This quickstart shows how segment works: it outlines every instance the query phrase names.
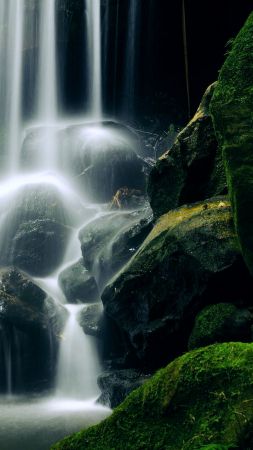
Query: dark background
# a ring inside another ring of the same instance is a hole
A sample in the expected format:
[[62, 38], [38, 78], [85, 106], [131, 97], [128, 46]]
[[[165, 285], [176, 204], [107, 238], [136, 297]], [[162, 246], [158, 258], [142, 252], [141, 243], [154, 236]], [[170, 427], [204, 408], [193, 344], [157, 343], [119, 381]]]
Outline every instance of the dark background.
[[[128, 62], [126, 52], [128, 36], [128, 15], [130, 0], [101, 0], [102, 4], [103, 80], [104, 109], [109, 118], [111, 116], [148, 127], [167, 128], [170, 123], [183, 125], [188, 118], [182, 24], [182, 0], [138, 0], [139, 14], [136, 24], [136, 58], [133, 108], [127, 112], [123, 106], [126, 101], [125, 82], [128, 69]], [[187, 33], [191, 113], [194, 113], [207, 86], [217, 79], [219, 70], [225, 58], [227, 42], [237, 34], [253, 8], [253, 1], [209, 0], [185, 0]], [[68, 114], [84, 112], [87, 106], [87, 93], [85, 41], [84, 23], [85, 17], [84, 0], [57, 0], [57, 56], [59, 103], [62, 111]], [[26, 86], [29, 82], [30, 101], [27, 101], [26, 110], [28, 117], [33, 107], [32, 102], [36, 81], [29, 71], [24, 78]], [[30, 58], [36, 59], [36, 48], [30, 49], [28, 45], [26, 67], [30, 68], [29, 62]]]

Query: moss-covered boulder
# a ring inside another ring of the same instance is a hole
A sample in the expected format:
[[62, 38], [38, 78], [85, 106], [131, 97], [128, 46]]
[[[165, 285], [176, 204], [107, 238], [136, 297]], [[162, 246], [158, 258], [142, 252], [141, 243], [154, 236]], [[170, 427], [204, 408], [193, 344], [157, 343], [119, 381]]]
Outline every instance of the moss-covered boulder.
[[164, 369], [160, 370], [153, 378], [131, 394], [115, 411], [108, 419], [96, 426], [67, 438], [52, 448], [56, 450], [162, 450], [229, 449], [235, 448], [243, 449], [252, 448], [252, 434], [247, 437], [250, 445], [246, 444], [245, 435], [253, 424], [253, 410], [252, 406], [253, 388], [253, 344], [230, 343], [228, 344], [218, 344], [191, 352], [175, 360]]
[[253, 237], [252, 233], [253, 225], [253, 123], [253, 12], [233, 43], [232, 48], [227, 59], [221, 70], [217, 86], [215, 90], [211, 105], [211, 111], [214, 121], [216, 133], [222, 150], [226, 170], [229, 192], [231, 199], [236, 230], [245, 260], [253, 275]]
[[105, 311], [117, 324], [124, 334], [126, 346], [141, 364], [153, 365], [159, 367], [173, 357], [186, 349], [188, 339], [196, 313], [206, 305], [212, 303], [214, 298], [219, 302], [224, 301], [233, 302], [251, 300], [252, 285], [253, 281], [244, 265], [239, 251], [233, 226], [230, 205], [225, 198], [221, 197], [209, 201], [179, 208], [161, 217], [137, 253], [105, 290], [102, 296]]
[[173, 146], [160, 158], [150, 174], [148, 188], [151, 206], [154, 212], [155, 217], [158, 217], [172, 209], [184, 204], [199, 201], [214, 196], [222, 194], [226, 192], [226, 182], [224, 169], [220, 152], [218, 152], [218, 147], [213, 125], [209, 110], [209, 106], [213, 93], [215, 84], [212, 84], [207, 90], [195, 115], [186, 127], [179, 134]]
[[252, 335], [251, 328], [253, 321], [253, 316], [248, 309], [238, 309], [235, 305], [227, 303], [219, 303], [221, 304], [210, 305], [200, 312], [196, 318], [194, 327], [189, 339], [188, 346], [189, 350], [219, 342], [239, 341], [248, 342], [252, 341]]

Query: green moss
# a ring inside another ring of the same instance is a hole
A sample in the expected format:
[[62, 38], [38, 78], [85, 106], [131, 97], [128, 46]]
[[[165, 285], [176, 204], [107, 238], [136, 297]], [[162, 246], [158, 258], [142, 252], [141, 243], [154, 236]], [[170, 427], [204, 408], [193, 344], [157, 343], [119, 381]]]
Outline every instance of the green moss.
[[224, 160], [229, 192], [232, 204], [235, 225], [244, 258], [253, 275], [253, 240], [252, 236], [253, 218], [253, 129], [252, 125], [253, 121], [253, 15], [252, 12], [246, 23], [234, 41], [230, 52], [221, 70], [217, 86], [214, 93], [210, 108], [219, 142]]
[[110, 417], [98, 425], [69, 437], [54, 446], [53, 450], [162, 450], [225, 449], [232, 448], [240, 442], [240, 448], [245, 449], [242, 442], [245, 430], [253, 421], [253, 344], [231, 343], [215, 345], [190, 352], [175, 360], [164, 369], [160, 370], [153, 378], [131, 394], [114, 412]]

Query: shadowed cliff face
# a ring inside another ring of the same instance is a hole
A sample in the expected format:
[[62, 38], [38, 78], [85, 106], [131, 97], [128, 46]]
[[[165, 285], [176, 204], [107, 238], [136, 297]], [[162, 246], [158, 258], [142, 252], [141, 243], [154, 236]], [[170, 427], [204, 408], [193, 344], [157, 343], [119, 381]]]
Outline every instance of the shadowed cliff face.
[[249, 17], [244, 26], [236, 38], [226, 61], [221, 70], [218, 82], [211, 105], [211, 112], [213, 116], [216, 133], [222, 149], [224, 162], [226, 170], [228, 186], [233, 209], [233, 213], [235, 225], [243, 255], [246, 263], [252, 275], [253, 273], [253, 250], [252, 229], [253, 219], [252, 215], [253, 197], [253, 190], [252, 186], [253, 174], [252, 143], [253, 143], [252, 122], [253, 116], [252, 112], [253, 90], [253, 59], [252, 54], [253, 46], [252, 42], [253, 30], [253, 12]]

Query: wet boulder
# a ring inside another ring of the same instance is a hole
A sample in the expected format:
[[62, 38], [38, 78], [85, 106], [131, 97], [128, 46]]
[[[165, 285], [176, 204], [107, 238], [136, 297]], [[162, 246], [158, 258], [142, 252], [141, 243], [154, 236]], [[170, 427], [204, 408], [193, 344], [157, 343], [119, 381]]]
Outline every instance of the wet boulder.
[[[34, 329], [38, 329], [45, 330], [50, 328], [55, 337], [61, 332], [66, 320], [67, 313], [64, 307], [48, 297], [45, 291], [37, 284], [33, 281], [29, 275], [21, 271], [15, 267], [7, 267], [0, 270], [1, 309], [0, 313], [2, 319], [23, 330]], [[58, 321], [56, 324], [56, 317]]]
[[23, 223], [17, 228], [12, 240], [10, 251], [10, 262], [34, 276], [45, 276], [50, 274], [58, 267], [62, 260], [64, 255], [69, 232], [68, 228], [57, 222], [46, 219], [26, 222]]
[[84, 308], [83, 309], [80, 313], [79, 318], [79, 322], [84, 331], [87, 335], [96, 336], [94, 337], [102, 338], [104, 329], [103, 318], [103, 311], [102, 304], [93, 304], [95, 305], [90, 305]]
[[78, 188], [84, 193], [85, 197], [94, 202], [101, 203], [109, 202], [117, 190], [123, 186], [133, 189], [138, 189], [145, 192], [146, 176], [144, 172], [145, 162], [136, 154], [136, 136], [131, 133], [128, 129], [109, 122], [101, 123], [95, 123], [70, 127], [62, 131], [61, 140], [61, 152], [59, 159], [62, 169], [68, 173], [74, 180]]
[[215, 86], [214, 82], [206, 91], [199, 107], [194, 117], [189, 123], [178, 135], [173, 145], [164, 155], [160, 157], [150, 174], [148, 185], [148, 193], [150, 201], [155, 217], [158, 217], [172, 209], [184, 204], [199, 201], [214, 196], [226, 193], [226, 184], [225, 171], [223, 165], [221, 153], [219, 149], [209, 108]]
[[[224, 302], [251, 302], [250, 298], [253, 286], [253, 282], [244, 266], [234, 230], [230, 205], [226, 198], [221, 197], [201, 203], [181, 207], [161, 217], [134, 257], [130, 261], [105, 289], [102, 298], [106, 314], [113, 319], [124, 334], [126, 346], [141, 363], [158, 367], [187, 348], [187, 342], [196, 313], [214, 298]], [[241, 279], [238, 286], [238, 275]]]
[[70, 220], [66, 212], [65, 205], [62, 197], [56, 188], [47, 185], [43, 186], [34, 184], [36, 185], [29, 185], [21, 189], [12, 200], [11, 206], [4, 220], [2, 238], [0, 243], [1, 249], [0, 260], [2, 265], [14, 265], [34, 276], [46, 276], [56, 269], [62, 261], [71, 231]]
[[47, 296], [45, 292], [37, 285], [33, 282], [31, 278], [25, 273], [19, 270], [14, 266], [12, 267], [5, 267], [0, 269], [0, 289], [5, 292], [9, 295], [19, 298], [21, 302], [27, 303], [31, 306], [34, 305], [37, 310], [43, 310], [45, 302]]
[[41, 390], [52, 386], [56, 368], [56, 356], [61, 334], [66, 321], [67, 315], [66, 311], [63, 307], [47, 297], [46, 293], [25, 274], [12, 267], [2, 269], [0, 275], [0, 391], [5, 392], [11, 388], [13, 392], [24, 392], [30, 390]]
[[68, 302], [69, 303], [88, 303], [93, 302], [99, 299], [99, 293], [97, 284], [95, 279], [84, 266], [82, 259], [73, 265], [65, 269], [59, 276], [59, 283]]
[[146, 208], [132, 212], [126, 211], [120, 211], [108, 213], [87, 225], [80, 231], [79, 236], [81, 244], [83, 258], [85, 267], [95, 276], [100, 287], [130, 259], [140, 246], [152, 228], [152, 213], [148, 205]]

